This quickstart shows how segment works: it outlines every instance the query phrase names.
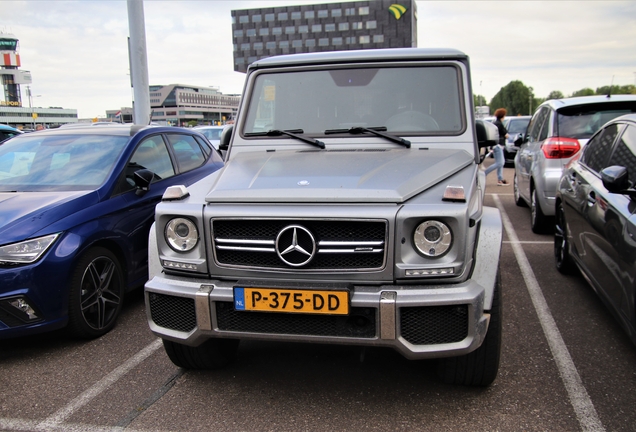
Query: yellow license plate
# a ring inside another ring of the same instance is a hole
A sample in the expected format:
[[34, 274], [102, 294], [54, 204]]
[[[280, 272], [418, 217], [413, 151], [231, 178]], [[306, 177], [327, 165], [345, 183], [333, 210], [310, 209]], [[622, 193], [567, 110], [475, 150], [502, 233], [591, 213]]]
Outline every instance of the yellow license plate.
[[349, 291], [317, 290], [307, 290], [241, 287], [234, 287], [234, 304], [236, 310], [249, 311], [260, 311], [293, 313], [316, 314], [347, 315], [349, 311]]

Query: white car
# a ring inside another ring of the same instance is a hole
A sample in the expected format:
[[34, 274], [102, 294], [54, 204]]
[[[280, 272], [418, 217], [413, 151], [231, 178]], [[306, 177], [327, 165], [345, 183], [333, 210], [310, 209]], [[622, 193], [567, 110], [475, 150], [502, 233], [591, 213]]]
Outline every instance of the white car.
[[193, 129], [201, 133], [212, 143], [214, 147], [218, 150], [219, 143], [220, 141], [221, 135], [226, 126], [198, 126]]

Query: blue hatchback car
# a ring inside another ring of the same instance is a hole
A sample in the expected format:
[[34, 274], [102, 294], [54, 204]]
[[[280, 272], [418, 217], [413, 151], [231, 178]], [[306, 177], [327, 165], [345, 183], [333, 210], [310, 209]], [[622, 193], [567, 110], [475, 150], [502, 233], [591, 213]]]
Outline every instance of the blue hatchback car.
[[167, 187], [173, 185], [189, 185], [223, 166], [222, 158], [205, 137], [195, 131], [179, 128], [132, 125], [110, 125], [66, 128], [23, 134], [5, 141], [0, 147], [0, 339], [47, 331], [67, 326], [70, 333], [78, 337], [91, 338], [105, 334], [115, 325], [126, 291], [143, 286], [148, 274], [148, 234], [154, 219], [154, 208]]

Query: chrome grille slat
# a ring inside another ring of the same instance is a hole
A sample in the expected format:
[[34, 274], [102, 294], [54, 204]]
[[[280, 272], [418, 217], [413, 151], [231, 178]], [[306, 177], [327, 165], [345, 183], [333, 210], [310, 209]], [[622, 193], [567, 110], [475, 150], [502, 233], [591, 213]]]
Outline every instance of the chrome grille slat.
[[[383, 220], [331, 220], [309, 219], [237, 219], [211, 219], [213, 248], [215, 255], [215, 262], [222, 267], [235, 267], [251, 269], [276, 269], [300, 271], [368, 271], [377, 270], [385, 266], [388, 223]], [[279, 232], [292, 225], [302, 226], [310, 231], [315, 238], [316, 253], [311, 262], [303, 266], [293, 267], [284, 262], [276, 251], [276, 240]]]

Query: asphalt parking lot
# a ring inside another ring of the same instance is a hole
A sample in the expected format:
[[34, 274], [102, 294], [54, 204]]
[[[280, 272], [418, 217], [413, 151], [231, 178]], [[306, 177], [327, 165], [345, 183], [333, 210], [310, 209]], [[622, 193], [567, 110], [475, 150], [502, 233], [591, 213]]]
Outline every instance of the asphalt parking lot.
[[[286, 343], [245, 342], [239, 348], [239, 360], [224, 370], [205, 372], [186, 372], [172, 365], [158, 340], [148, 329], [141, 291], [130, 296], [118, 326], [104, 337], [90, 341], [70, 341], [61, 332], [0, 342], [0, 431], [190, 431], [207, 430], [230, 431], [418, 430], [489, 431], [633, 431], [636, 424], [636, 348], [580, 275], [565, 277], [554, 269], [552, 236], [531, 233], [529, 209], [514, 205], [512, 186], [497, 187], [494, 172], [487, 178], [486, 204], [501, 209], [505, 230], [501, 261], [504, 308], [503, 356], [497, 381], [487, 389], [443, 385], [435, 375], [432, 361], [408, 361], [392, 350]], [[505, 168], [505, 178], [512, 184], [513, 169]]]

